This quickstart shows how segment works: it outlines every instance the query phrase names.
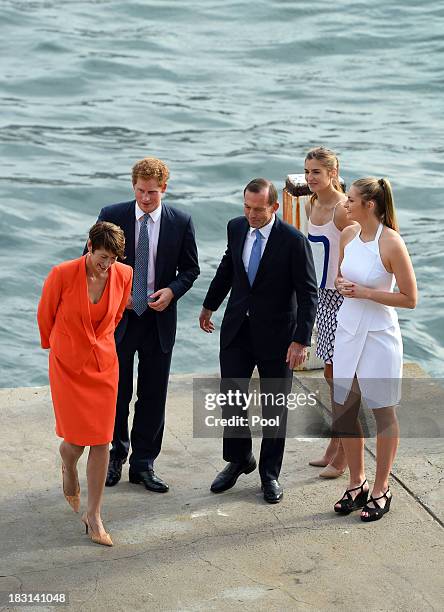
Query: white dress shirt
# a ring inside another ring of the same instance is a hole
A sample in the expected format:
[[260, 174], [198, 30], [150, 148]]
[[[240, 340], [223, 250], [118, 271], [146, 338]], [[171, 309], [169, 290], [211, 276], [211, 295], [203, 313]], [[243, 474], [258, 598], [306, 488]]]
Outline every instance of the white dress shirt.
[[[243, 249], [243, 255], [242, 257], [245, 268], [248, 275], [248, 267], [249, 261], [251, 254], [252, 248], [256, 238], [256, 236], [254, 233], [257, 228], [250, 227], [246, 237]], [[275, 220], [275, 214], [273, 213], [272, 217], [269, 223], [259, 229], [262, 236], [261, 243], [261, 258], [263, 254], [271, 231]]]
[[[162, 203], [152, 212], [148, 213], [149, 217], [147, 225], [149, 242], [149, 255], [148, 268], [147, 291], [147, 297], [154, 293], [155, 281], [155, 267], [156, 263], [158, 242], [161, 222], [161, 219]], [[137, 248], [141, 224], [143, 216], [146, 214], [141, 210], [136, 201], [135, 206], [135, 215], [136, 219], [135, 224], [135, 253], [137, 253]]]

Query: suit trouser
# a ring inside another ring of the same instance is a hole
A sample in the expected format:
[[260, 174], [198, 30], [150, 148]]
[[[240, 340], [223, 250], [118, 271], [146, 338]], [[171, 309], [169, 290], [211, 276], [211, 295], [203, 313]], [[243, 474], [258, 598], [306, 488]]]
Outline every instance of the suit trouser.
[[[275, 399], [279, 397], [286, 397], [291, 390], [293, 373], [285, 361], [285, 353], [279, 359], [264, 359], [255, 354], [250, 329], [249, 320], [247, 316], [238, 333], [228, 347], [220, 350], [221, 384], [221, 392], [226, 393], [230, 390], [234, 391], [239, 390], [243, 393], [248, 392], [248, 384], [255, 366], [257, 366], [260, 378], [260, 392]], [[259, 470], [262, 481], [277, 479], [280, 472], [284, 453], [287, 418], [287, 406], [275, 401], [262, 402], [262, 417], [266, 419], [273, 419], [279, 416], [279, 427], [262, 427], [262, 439], [259, 464]], [[223, 450], [223, 457], [226, 462], [243, 462], [248, 461], [252, 454], [252, 445], [251, 430], [248, 426], [224, 427]], [[234, 408], [232, 406], [223, 408], [223, 417], [228, 418], [232, 416], [247, 416], [241, 404]]]
[[154, 311], [148, 310], [139, 318], [132, 310], [128, 314], [128, 322], [124, 337], [117, 347], [119, 363], [119, 381], [114, 432], [110, 456], [126, 460], [129, 452], [130, 442], [128, 427], [129, 407], [133, 392], [134, 360], [137, 351], [138, 354], [137, 399], [135, 403], [133, 423], [131, 433], [131, 445], [132, 451], [129, 461], [131, 466], [137, 471], [144, 471], [152, 466], [161, 449], [165, 417], [165, 407], [172, 351], [164, 353], [161, 348]]

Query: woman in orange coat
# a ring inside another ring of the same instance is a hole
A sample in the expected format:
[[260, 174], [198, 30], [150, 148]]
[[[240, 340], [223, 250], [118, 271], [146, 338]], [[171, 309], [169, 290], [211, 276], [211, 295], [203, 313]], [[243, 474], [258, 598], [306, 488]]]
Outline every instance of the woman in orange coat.
[[61, 446], [63, 493], [75, 512], [80, 509], [80, 490], [77, 471], [77, 463], [86, 445], [90, 447], [87, 466], [88, 505], [82, 519], [92, 540], [97, 543], [112, 546], [112, 540], [103, 527], [100, 511], [109, 457], [108, 445], [113, 436], [118, 380], [118, 363], [113, 332], [121, 318], [131, 292], [132, 268], [116, 261], [117, 257], [123, 258], [125, 240], [123, 232], [118, 226], [107, 222], [98, 222], [90, 229], [87, 254], [80, 258], [59, 264], [52, 269], [44, 284], [37, 315], [42, 348], [49, 348], [49, 378], [56, 422], [56, 434], [63, 439]]

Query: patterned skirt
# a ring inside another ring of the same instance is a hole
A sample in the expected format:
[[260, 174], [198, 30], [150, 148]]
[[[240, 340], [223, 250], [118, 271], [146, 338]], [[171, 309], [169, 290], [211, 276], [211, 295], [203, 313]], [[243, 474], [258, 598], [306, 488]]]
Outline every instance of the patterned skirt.
[[316, 351], [316, 355], [326, 363], [332, 363], [335, 336], [337, 325], [337, 314], [344, 298], [334, 289], [318, 288], [318, 306], [316, 316], [316, 323], [318, 335]]

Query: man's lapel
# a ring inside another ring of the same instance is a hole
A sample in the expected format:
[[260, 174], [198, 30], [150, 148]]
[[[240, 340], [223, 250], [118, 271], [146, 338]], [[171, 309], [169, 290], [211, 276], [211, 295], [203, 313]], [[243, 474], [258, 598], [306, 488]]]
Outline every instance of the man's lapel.
[[167, 257], [172, 240], [174, 240], [175, 229], [171, 213], [169, 209], [166, 205], [162, 204], [162, 209], [161, 213], [159, 235], [157, 249], [155, 271], [155, 291], [161, 287], [159, 285], [165, 262]]
[[246, 239], [248, 234], [249, 228], [248, 222], [245, 217], [245, 223], [241, 225], [238, 234], [237, 239], [237, 243], [234, 247], [235, 249], [234, 255], [238, 266], [240, 270], [241, 276], [243, 276], [246, 283], [249, 287], [249, 282], [247, 273], [245, 270], [243, 259], [243, 251]]
[[122, 217], [121, 227], [125, 235], [125, 252], [126, 258], [124, 263], [133, 267], [134, 269], [135, 261], [135, 200], [128, 203], [128, 207]]

